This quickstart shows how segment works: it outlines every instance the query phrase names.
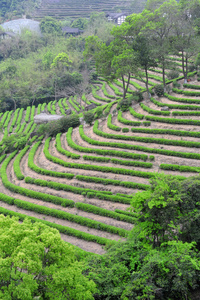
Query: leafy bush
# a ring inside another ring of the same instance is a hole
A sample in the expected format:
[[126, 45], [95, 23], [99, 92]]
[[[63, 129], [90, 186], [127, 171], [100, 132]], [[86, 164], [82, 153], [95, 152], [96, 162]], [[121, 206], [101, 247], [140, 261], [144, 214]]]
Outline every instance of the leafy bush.
[[168, 79], [177, 79], [175, 78], [179, 77], [179, 72], [176, 70], [171, 70], [167, 75]]
[[143, 125], [146, 127], [151, 125], [151, 122], [149, 121], [145, 121], [144, 120]]
[[80, 125], [80, 120], [78, 115], [76, 114], [72, 114], [74, 115], [66, 116], [65, 116], [60, 119], [56, 121], [52, 121], [46, 124], [41, 124], [37, 130], [37, 134], [39, 135], [44, 134], [48, 136], [56, 136], [58, 133], [65, 132], [71, 127], [76, 127]]
[[180, 86], [180, 82], [179, 84], [176, 80], [174, 81], [173, 82], [173, 87], [178, 88], [180, 88], [181, 84]]
[[129, 128], [124, 128], [123, 127], [122, 132], [129, 132]]
[[164, 87], [161, 83], [160, 85], [156, 85], [154, 88], [155, 92], [158, 97], [160, 97], [164, 95]]
[[84, 115], [84, 121], [91, 126], [93, 121], [94, 121], [94, 113], [91, 111], [87, 111], [89, 112], [85, 112]]
[[132, 104], [132, 100], [129, 98], [125, 98], [127, 99], [123, 99], [120, 101], [119, 102], [117, 106], [117, 109], [119, 109], [124, 112], [127, 111]]

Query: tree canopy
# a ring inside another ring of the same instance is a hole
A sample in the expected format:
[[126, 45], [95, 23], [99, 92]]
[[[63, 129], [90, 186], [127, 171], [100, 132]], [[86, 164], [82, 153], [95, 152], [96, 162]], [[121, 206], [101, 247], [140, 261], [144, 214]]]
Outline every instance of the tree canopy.
[[0, 246], [0, 299], [8, 299], [31, 300], [38, 296], [42, 299], [69, 299], [73, 300], [88, 299], [93, 299], [92, 293], [95, 291], [95, 284], [82, 275], [83, 263], [76, 261], [75, 252], [73, 248], [62, 240], [58, 231], [47, 226], [41, 223], [32, 223], [26, 219], [21, 225], [16, 218], [5, 217], [0, 214], [0, 237], [1, 241]]

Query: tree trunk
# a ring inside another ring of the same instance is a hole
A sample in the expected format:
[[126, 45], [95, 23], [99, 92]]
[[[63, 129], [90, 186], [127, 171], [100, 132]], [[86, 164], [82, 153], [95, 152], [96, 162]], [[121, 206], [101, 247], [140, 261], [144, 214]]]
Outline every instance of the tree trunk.
[[125, 84], [124, 75], [122, 75], [123, 89], [123, 99], [125, 99], [128, 89], [130, 81], [130, 74], [129, 72], [128, 77], [127, 84]]
[[148, 72], [147, 68], [145, 68], [145, 72], [146, 78], [145, 84], [147, 92], [149, 99], [151, 98], [151, 93], [149, 92], [148, 81]]
[[187, 83], [187, 73], [185, 71], [185, 66], [184, 61], [185, 63], [184, 56], [184, 52], [182, 49], [181, 53], [182, 57], [182, 68], [184, 79], [184, 83]]
[[188, 68], [188, 57], [186, 52], [186, 58], [185, 59], [186, 63], [185, 70], [185, 74], [186, 82], [187, 82]]
[[13, 98], [12, 100], [14, 104], [14, 112], [16, 109], [16, 102]]
[[163, 80], [164, 92], [166, 92], [166, 88], [165, 75], [165, 61], [163, 57], [162, 62], [162, 76]]

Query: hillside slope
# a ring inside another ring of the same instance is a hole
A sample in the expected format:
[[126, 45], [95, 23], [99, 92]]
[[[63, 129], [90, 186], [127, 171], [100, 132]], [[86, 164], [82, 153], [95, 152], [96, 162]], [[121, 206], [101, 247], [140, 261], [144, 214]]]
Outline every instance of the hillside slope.
[[60, 19], [67, 17], [75, 18], [82, 17], [88, 17], [93, 12], [108, 12], [112, 11], [115, 12], [120, 9], [120, 10], [124, 10], [132, 12], [137, 12], [142, 11], [147, 0], [137, 1], [139, 0], [134, 1], [126, 0], [86, 0], [43, 0], [40, 8], [36, 10], [35, 15], [35, 19], [39, 19], [45, 16], [51, 16]]

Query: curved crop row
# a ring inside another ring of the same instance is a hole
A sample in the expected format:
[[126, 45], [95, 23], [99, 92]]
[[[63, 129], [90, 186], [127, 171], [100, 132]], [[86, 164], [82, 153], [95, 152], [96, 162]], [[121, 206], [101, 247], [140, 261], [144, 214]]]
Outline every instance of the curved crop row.
[[[148, 158], [148, 156], [144, 154], [129, 153], [127, 152], [119, 151], [115, 150], [97, 149], [87, 147], [83, 147], [79, 145], [75, 144], [76, 143], [72, 140], [71, 136], [73, 128], [69, 128], [67, 134], [67, 141], [69, 146], [78, 151], [88, 153], [95, 153], [101, 155], [108, 155], [120, 157], [136, 159], [140, 159], [146, 161]], [[83, 127], [79, 127], [79, 132], [82, 139], [90, 144], [95, 145], [100, 145], [101, 147], [101, 142], [95, 141], [90, 138], [84, 134]]]
[[35, 165], [34, 161], [34, 157], [36, 152], [38, 148], [41, 143], [41, 141], [40, 141], [36, 143], [35, 143], [29, 153], [28, 160], [28, 167], [37, 173], [44, 175], [52, 176], [61, 178], [65, 178], [72, 179], [74, 176], [74, 174], [66, 173], [59, 172], [50, 170], [44, 169], [36, 165]]
[[97, 177], [91, 176], [77, 175], [76, 178], [77, 179], [81, 181], [90, 182], [98, 183], [100, 184], [107, 185], [122, 186], [128, 188], [139, 189], [144, 190], [148, 190], [150, 186], [146, 184], [142, 184], [133, 182], [129, 182], [118, 180], [108, 179]]
[[20, 152], [15, 159], [13, 165], [14, 172], [18, 180], [22, 180], [24, 179], [24, 175], [22, 173], [20, 168], [20, 164], [21, 160], [28, 150], [29, 150], [30, 146], [29, 145], [27, 146], [22, 150]]
[[[151, 178], [155, 176], [155, 174], [150, 172], [146, 172], [131, 170], [121, 168], [117, 168], [101, 166], [85, 164], [72, 163], [64, 161], [54, 156], [50, 155], [50, 154], [47, 150], [44, 151], [46, 158], [54, 162], [62, 165], [66, 167], [78, 169], [82, 169], [87, 170], [96, 171], [108, 173], [120, 174], [125, 175], [142, 177], [147, 178]], [[45, 143], [48, 145], [49, 141], [48, 138]], [[48, 146], [47, 146], [44, 148], [47, 149]]]
[[99, 88], [99, 87], [92, 86], [92, 94], [95, 99], [106, 102], [111, 102], [111, 100], [109, 99], [104, 98], [100, 96], [95, 92], [100, 89]]
[[68, 157], [70, 157], [74, 159], [79, 159], [80, 157], [80, 155], [72, 153], [62, 148], [61, 142], [60, 137], [61, 139], [61, 133], [58, 133], [56, 136], [56, 148], [58, 151], [59, 152]]
[[[174, 140], [159, 138], [146, 137], [132, 136], [128, 136], [113, 134], [103, 132], [98, 129], [98, 120], [96, 120], [93, 127], [93, 132], [98, 135], [106, 138], [113, 139], [118, 139], [122, 140], [135, 141], [147, 143], [154, 143], [159, 144], [170, 145], [186, 147], [193, 147], [200, 148], [200, 142], [196, 142], [179, 140]], [[131, 149], [131, 145], [124, 144], [120, 143], [119, 147], [128, 148], [126, 149]]]
[[80, 112], [80, 108], [72, 101], [72, 97], [70, 97], [68, 101], [69, 101], [69, 102], [75, 110], [75, 111]]
[[200, 110], [200, 106], [194, 105], [189, 105], [173, 104], [168, 104], [167, 102], [167, 104], [159, 102], [160, 101], [153, 99], [155, 98], [151, 98], [151, 101], [156, 105], [162, 107], [167, 106], [172, 109], [190, 110]]
[[200, 104], [200, 99], [196, 99], [184, 98], [180, 98], [170, 95], [166, 93], [164, 93], [164, 96], [171, 100], [176, 102], [191, 103], [191, 104], [193, 103]]
[[59, 232], [70, 236], [74, 236], [80, 239], [86, 240], [88, 241], [95, 242], [101, 245], [111, 244], [115, 244], [115, 242], [116, 241], [105, 238], [97, 236], [87, 233], [81, 231], [65, 226], [54, 223], [44, 220], [39, 219], [34, 217], [27, 216], [27, 215], [16, 212], [0, 207], [0, 213], [5, 215], [14, 216], [18, 218], [18, 219], [22, 221], [26, 218], [30, 219], [33, 222], [40, 222], [45, 224], [51, 227], [56, 228]]
[[170, 170], [184, 172], [195, 172], [200, 173], [200, 167], [184, 166], [184, 165], [168, 164], [160, 164], [160, 169], [166, 170]]
[[106, 84], [104, 81], [102, 87], [103, 94], [107, 97], [111, 99], [115, 99], [115, 96], [114, 95], [110, 95], [107, 91], [106, 88]]
[[78, 202], [80, 203], [76, 203], [75, 206], [79, 209], [83, 211], [90, 212], [94, 214], [95, 214], [112, 218], [118, 220], [126, 222], [133, 224], [134, 224], [135, 220], [133, 217], [123, 215], [113, 211], [110, 211], [106, 209], [95, 206], [90, 204], [82, 203]]
[[132, 133], [133, 132], [137, 132], [153, 134], [163, 134], [179, 136], [199, 137], [200, 137], [200, 132], [190, 131], [185, 131], [169, 129], [150, 128], [131, 128]]
[[122, 111], [119, 111], [118, 113], [117, 120], [121, 123], [128, 125], [136, 126], [140, 126], [141, 124], [141, 122], [128, 120], [122, 117]]
[[25, 201], [16, 199], [18, 200], [15, 200], [15, 204], [17, 201], [17, 206], [26, 210], [34, 211], [38, 213], [43, 214], [49, 215], [57, 218], [67, 220], [74, 223], [89, 227], [89, 228], [93, 228], [116, 234], [117, 234], [124, 237], [127, 236], [127, 235], [129, 231], [122, 228], [120, 228], [110, 225], [104, 224], [104, 223], [93, 220], [80, 216], [59, 210], [50, 208], [45, 206], [42, 206]]
[[172, 88], [172, 91], [178, 94], [182, 94], [188, 96], [200, 96], [200, 91], [191, 91], [183, 90], [176, 88]]
[[165, 123], [176, 124], [180, 124], [193, 125], [200, 126], [200, 122], [199, 120], [183, 119], [164, 118], [155, 116], [145, 116], [146, 119], [152, 121]]
[[4, 186], [9, 189], [9, 190], [19, 194], [27, 196], [33, 198], [42, 200], [48, 202], [52, 202], [52, 203], [64, 206], [74, 206], [74, 202], [72, 200], [64, 199], [60, 197], [55, 196], [43, 193], [30, 190], [13, 184], [8, 180], [6, 170], [7, 167], [12, 158], [16, 155], [17, 151], [15, 151], [7, 158], [6, 158], [2, 164], [1, 169], [1, 175], [2, 181]]
[[107, 127], [110, 129], [117, 131], [121, 131], [121, 127], [117, 126], [113, 124], [112, 123], [112, 116], [110, 113], [107, 119]]
[[10, 122], [13, 111], [12, 109], [10, 112], [9, 110], [9, 112], [6, 119], [4, 124], [3, 127], [6, 128], [8, 127], [9, 122]]
[[144, 115], [136, 112], [132, 107], [129, 107], [129, 110], [132, 115], [137, 118], [142, 120], [144, 117]]
[[88, 160], [100, 162], [110, 163], [109, 162], [116, 164], [131, 166], [147, 168], [151, 168], [152, 167], [152, 163], [142, 162], [136, 161], [124, 160], [120, 160], [115, 158], [99, 157], [83, 155], [83, 159]]
[[168, 116], [170, 115], [170, 112], [168, 111], [161, 111], [152, 109], [145, 105], [146, 104], [140, 103], [141, 108], [151, 114], [157, 115], [161, 115]]
[[89, 143], [95, 145], [107, 146], [111, 147], [115, 147], [117, 146], [123, 148], [127, 147], [127, 149], [137, 150], [139, 151], [151, 153], [156, 153], [164, 155], [180, 157], [196, 159], [200, 159], [200, 154], [196, 153], [181, 152], [168, 150], [161, 149], [155, 148], [150, 148], [142, 146], [133, 145], [129, 145], [125, 144], [117, 143], [104, 142], [96, 141], [84, 135], [83, 128], [81, 127], [82, 125], [79, 128], [79, 130], [81, 137]]

